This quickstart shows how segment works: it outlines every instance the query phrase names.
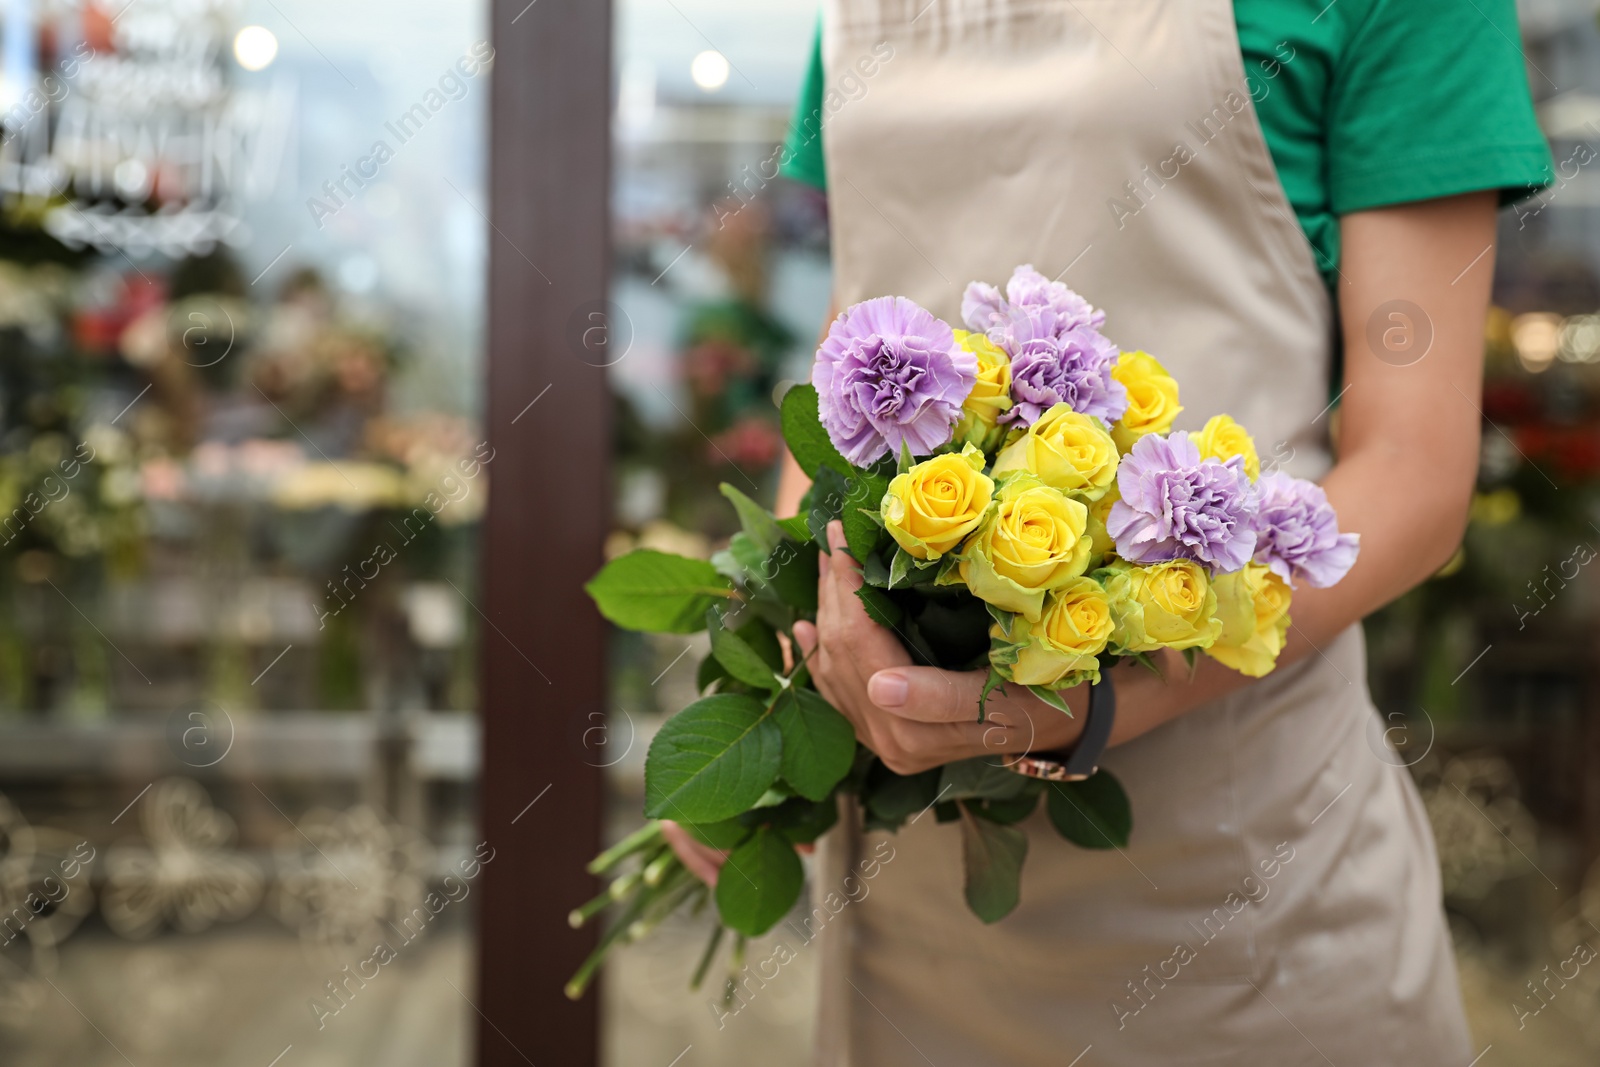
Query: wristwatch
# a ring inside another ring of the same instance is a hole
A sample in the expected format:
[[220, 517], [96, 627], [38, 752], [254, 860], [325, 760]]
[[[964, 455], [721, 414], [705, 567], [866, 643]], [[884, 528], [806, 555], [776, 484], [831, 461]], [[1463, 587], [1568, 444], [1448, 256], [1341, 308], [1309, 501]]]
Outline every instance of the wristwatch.
[[1098, 762], [1107, 747], [1114, 723], [1116, 710], [1115, 689], [1108, 678], [1090, 686], [1089, 704], [1083, 731], [1076, 743], [1068, 748], [1043, 752], [1022, 754], [1006, 765], [1010, 769], [1025, 776], [1052, 781], [1083, 781], [1098, 772]]

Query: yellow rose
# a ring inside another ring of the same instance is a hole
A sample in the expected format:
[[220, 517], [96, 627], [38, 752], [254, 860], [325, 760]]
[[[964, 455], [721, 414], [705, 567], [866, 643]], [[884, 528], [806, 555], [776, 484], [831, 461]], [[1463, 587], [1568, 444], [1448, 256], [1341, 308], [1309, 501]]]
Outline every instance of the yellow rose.
[[1195, 441], [1202, 459], [1211, 458], [1225, 461], [1235, 456], [1243, 456], [1247, 476], [1253, 481], [1260, 476], [1260, 460], [1252, 437], [1242, 426], [1226, 414], [1212, 417], [1205, 425]]
[[[1018, 650], [1016, 662], [1011, 668], [1011, 680], [1022, 685], [1054, 686], [1064, 683], [1099, 682], [1098, 657], [1105, 648], [1114, 631], [1114, 620], [1105, 592], [1097, 582], [1085, 577], [1073, 579], [1051, 595], [1040, 619], [1029, 626], [1026, 635], [1027, 643]], [[1006, 634], [996, 625], [991, 635], [1005, 640]]]
[[994, 473], [997, 477], [1006, 471], [1025, 470], [1037, 476], [1047, 485], [1091, 502], [1102, 497], [1115, 477], [1119, 456], [1111, 436], [1097, 419], [1074, 412], [1065, 404], [1058, 404], [1049, 409], [1018, 439], [1001, 450], [995, 461]]
[[1120, 562], [1100, 573], [1117, 621], [1113, 642], [1121, 652], [1143, 652], [1163, 648], [1206, 648], [1216, 640], [1224, 625], [1217, 615], [1217, 596], [1203, 567], [1190, 560], [1176, 560], [1142, 566]]
[[1006, 431], [998, 426], [998, 418], [1010, 408], [1011, 365], [1008, 355], [984, 335], [955, 329], [954, 334], [958, 344], [976, 357], [978, 370], [975, 384], [964, 402], [962, 414], [956, 426], [954, 440], [971, 443], [982, 450], [991, 451], [998, 446]]
[[963, 549], [959, 565], [960, 577], [974, 595], [1004, 610], [1022, 614], [1031, 622], [1040, 618], [1046, 593], [1081, 575], [1086, 569], [1091, 542], [1086, 535], [1087, 506], [1048, 486], [1032, 475], [1021, 474], [1002, 480], [995, 509]]
[[923, 461], [893, 478], [879, 509], [887, 530], [907, 553], [920, 561], [934, 560], [956, 548], [981, 522], [993, 496], [994, 482], [983, 473], [984, 455], [968, 443], [961, 453], [948, 453]]
[[1121, 499], [1118, 485], [1113, 481], [1103, 497], [1089, 505], [1087, 532], [1091, 540], [1091, 560], [1112, 554], [1115, 550], [1115, 543], [1107, 528], [1107, 522], [1112, 506]]
[[1290, 621], [1288, 612], [1291, 596], [1290, 587], [1265, 565], [1250, 563], [1241, 571], [1219, 576], [1213, 582], [1219, 602], [1218, 613], [1223, 622], [1223, 630], [1206, 653], [1225, 665], [1250, 677], [1259, 678], [1271, 672], [1285, 643]]
[[1125, 386], [1128, 397], [1128, 406], [1123, 416], [1112, 428], [1112, 435], [1121, 453], [1126, 454], [1140, 437], [1150, 433], [1165, 433], [1170, 429], [1178, 413], [1182, 411], [1177, 383], [1154, 357], [1141, 351], [1123, 352], [1112, 372], [1112, 377]]

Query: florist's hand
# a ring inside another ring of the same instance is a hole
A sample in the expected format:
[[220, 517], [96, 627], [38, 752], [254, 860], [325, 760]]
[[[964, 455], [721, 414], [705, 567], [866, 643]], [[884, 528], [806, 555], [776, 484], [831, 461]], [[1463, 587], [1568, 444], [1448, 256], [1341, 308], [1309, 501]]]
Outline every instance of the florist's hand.
[[853, 723], [858, 738], [897, 774], [908, 775], [951, 762], [986, 755], [1053, 749], [1069, 744], [1079, 731], [1079, 723], [1036, 699], [1024, 689], [1011, 687], [991, 693], [986, 723], [978, 723], [978, 701], [987, 672], [956, 672], [915, 666], [897, 635], [871, 621], [855, 592], [865, 581], [849, 553], [840, 522], [828, 525], [830, 553], [821, 566], [817, 623], [796, 622], [794, 631], [820, 693]]
[[686, 830], [673, 821], [663, 820], [661, 824], [662, 835], [667, 841], [678, 858], [690, 872], [708, 885], [714, 888], [721, 868], [727, 859], [727, 853], [704, 844], [697, 840]]
[[[727, 862], [728, 852], [701, 843], [675, 821], [661, 820], [662, 834], [678, 858], [691, 873], [711, 888], [715, 888], [721, 867]], [[795, 845], [797, 852], [810, 855], [814, 850], [814, 845], [808, 843]]]

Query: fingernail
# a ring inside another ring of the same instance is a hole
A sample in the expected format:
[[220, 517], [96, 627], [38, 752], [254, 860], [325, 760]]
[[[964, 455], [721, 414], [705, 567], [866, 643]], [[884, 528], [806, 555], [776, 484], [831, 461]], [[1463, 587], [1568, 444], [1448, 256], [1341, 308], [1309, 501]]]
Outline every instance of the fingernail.
[[835, 520], [827, 526], [828, 541], [831, 549], [847, 548], [847, 540], [843, 531], [842, 522]]
[[869, 698], [877, 706], [887, 708], [904, 706], [909, 693], [909, 683], [903, 675], [893, 671], [880, 671], [869, 678], [868, 691]]

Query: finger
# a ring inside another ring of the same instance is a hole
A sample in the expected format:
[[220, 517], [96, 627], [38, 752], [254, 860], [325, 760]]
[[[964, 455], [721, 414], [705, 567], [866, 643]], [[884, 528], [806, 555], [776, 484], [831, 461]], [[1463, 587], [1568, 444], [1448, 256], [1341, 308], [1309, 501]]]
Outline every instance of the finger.
[[663, 820], [662, 825], [662, 834], [685, 867], [695, 876], [710, 886], [715, 887], [721, 867], [726, 860], [726, 853], [711, 848], [698, 841], [686, 830], [675, 822]]
[[977, 723], [979, 716], [979, 697], [985, 683], [985, 675], [977, 672], [957, 672], [924, 667], [897, 666], [875, 672], [868, 682], [868, 696], [874, 705], [886, 712], [922, 722], [939, 723]]
[[830, 546], [833, 550], [829, 558], [829, 566], [833, 576], [842, 591], [851, 594], [865, 583], [860, 567], [850, 554], [841, 521], [836, 520], [828, 525], [827, 532]]
[[799, 646], [802, 657], [807, 659], [811, 657], [817, 646], [817, 627], [808, 620], [797, 620], [792, 627], [794, 637]]

